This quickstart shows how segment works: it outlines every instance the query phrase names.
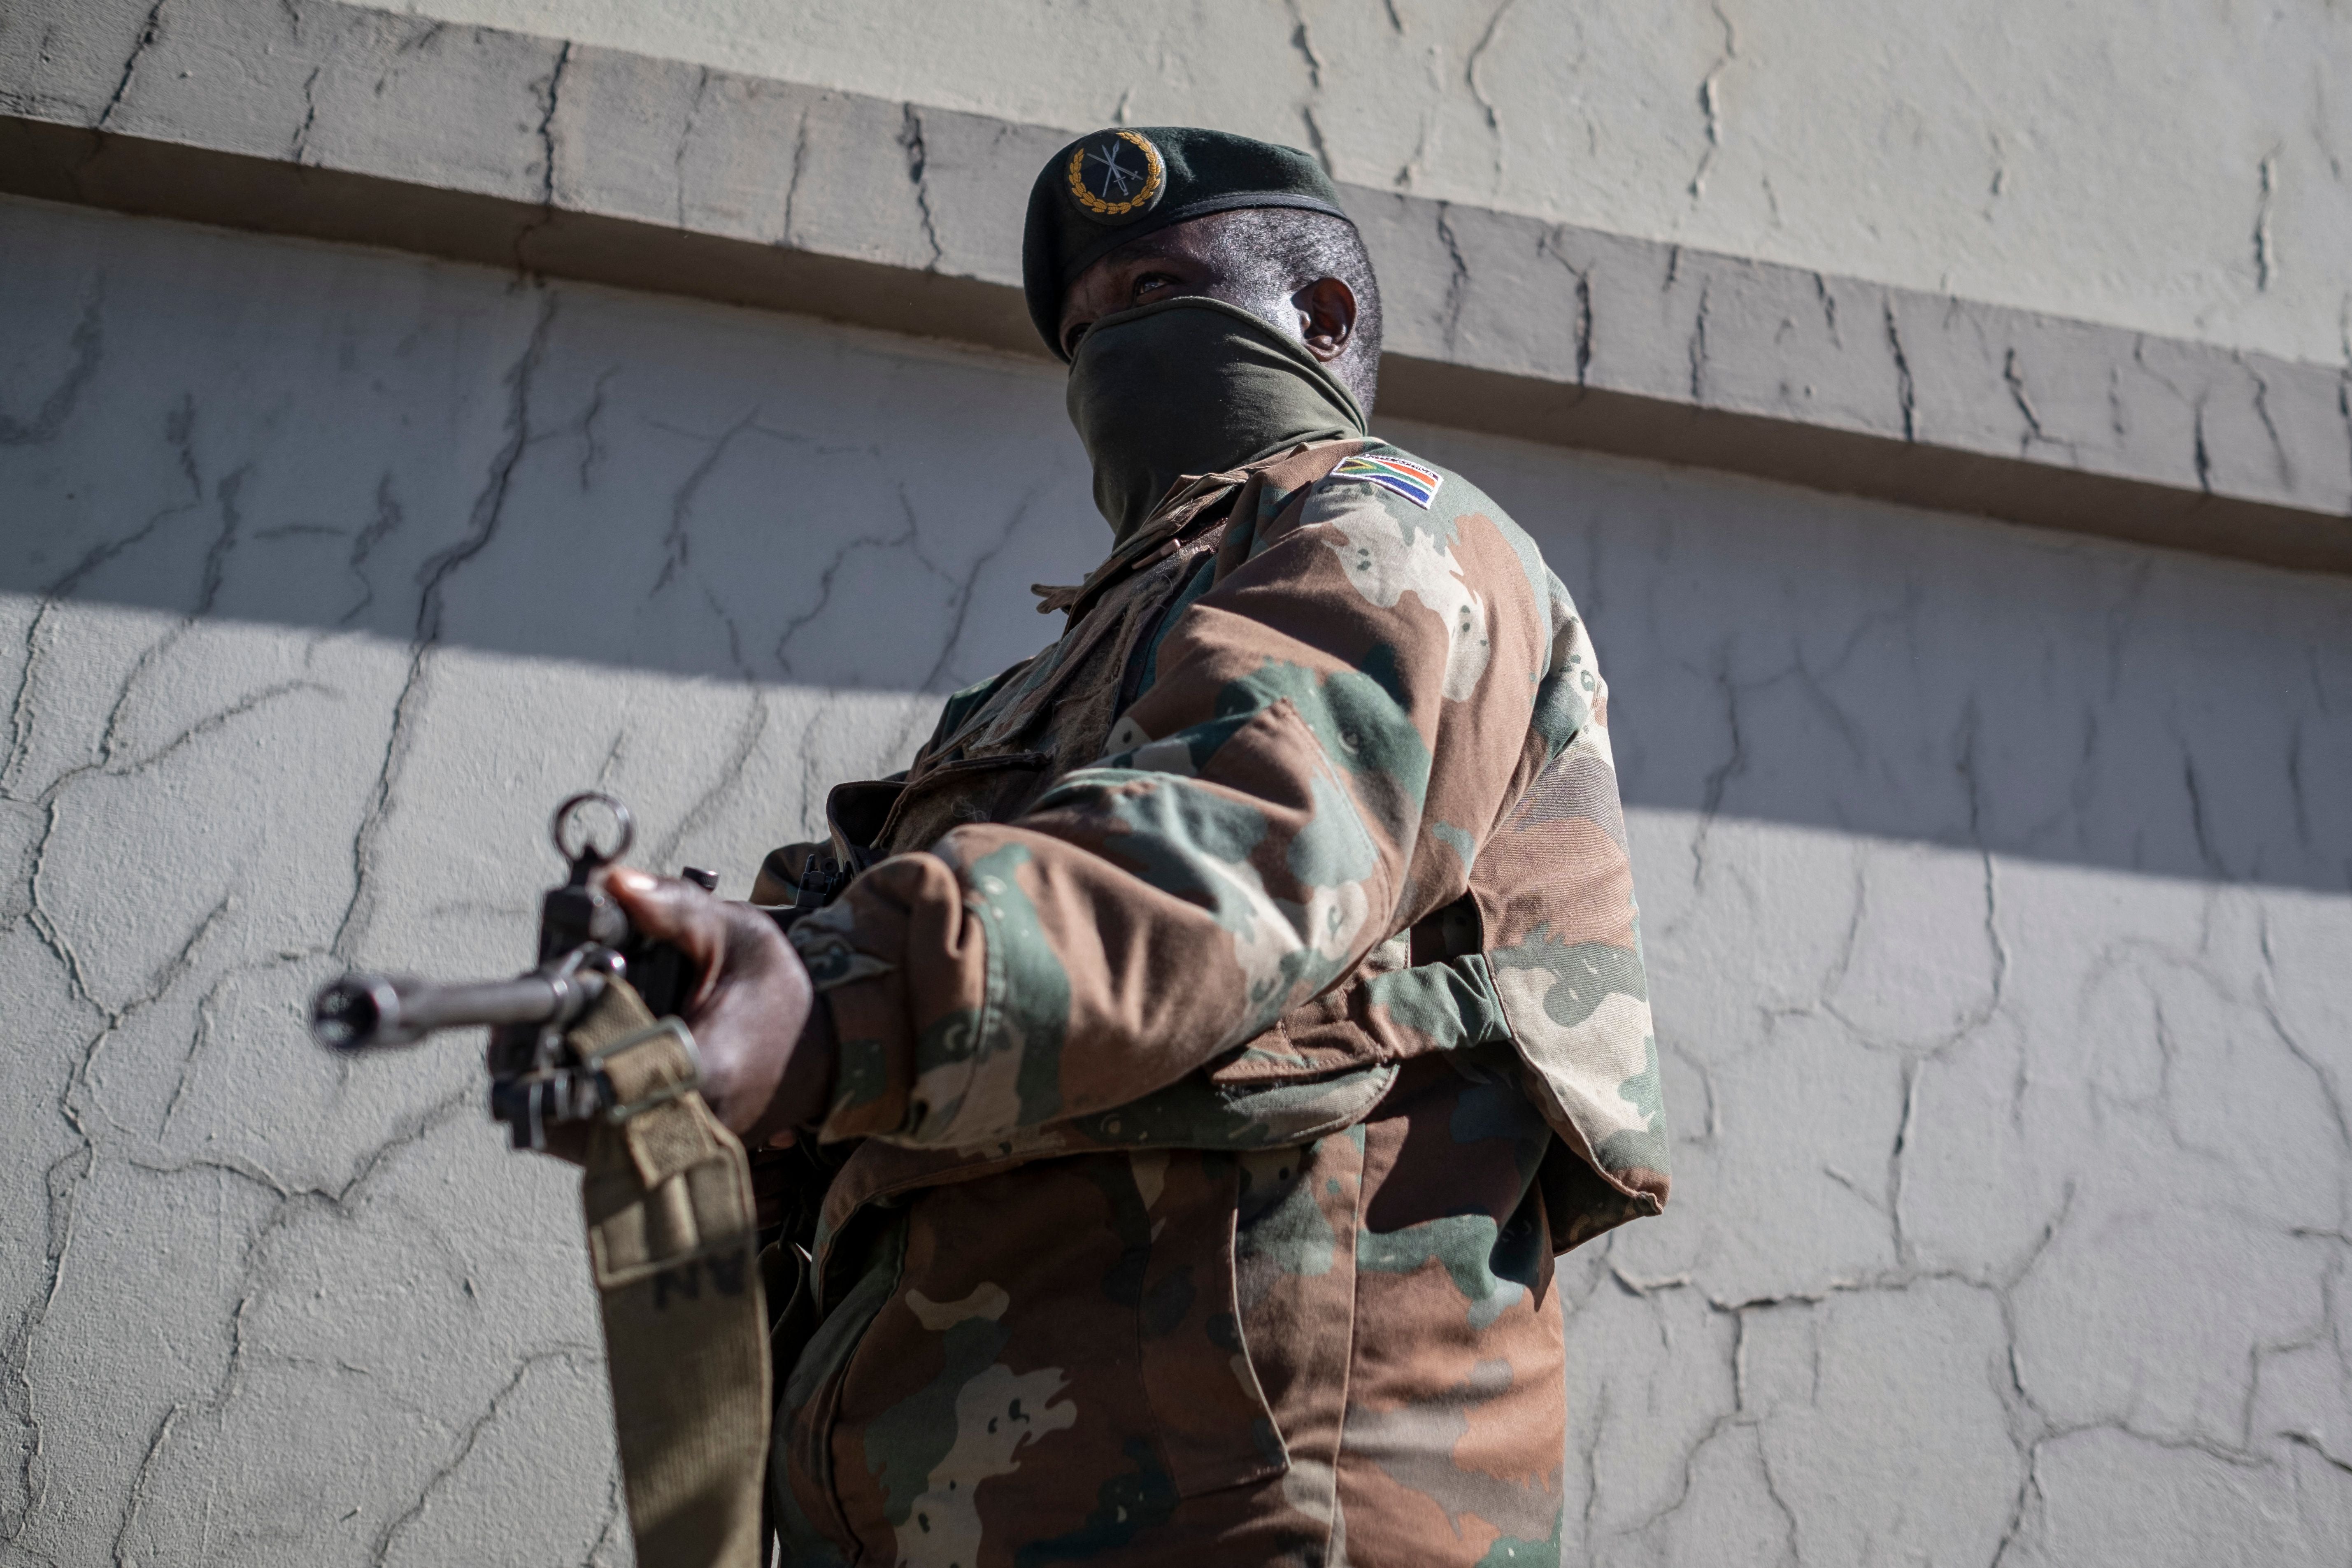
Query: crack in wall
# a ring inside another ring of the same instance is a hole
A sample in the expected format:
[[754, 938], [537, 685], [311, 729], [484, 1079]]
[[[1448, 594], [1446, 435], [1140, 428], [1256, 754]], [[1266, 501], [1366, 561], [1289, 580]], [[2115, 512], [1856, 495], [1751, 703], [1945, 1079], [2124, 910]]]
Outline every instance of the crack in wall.
[[864, 533], [844, 542], [817, 574], [817, 595], [809, 607], [786, 620], [770, 654], [780, 673], [789, 678], [796, 675], [790, 648], [802, 631], [821, 618], [831, 605], [839, 575], [853, 556], [864, 552], [902, 551], [950, 589], [939, 655], [919, 686], [924, 691], [935, 690], [954, 659], [981, 576], [1010, 543], [1050, 480], [1041, 480], [1019, 498], [999, 534], [975, 553], [961, 576], [942, 567], [923, 546], [921, 524], [903, 483], [896, 488], [904, 527], [893, 534]]
[[493, 458], [486, 483], [473, 503], [467, 535], [426, 560], [418, 572], [418, 606], [406, 673], [395, 702], [373, 788], [352, 844], [352, 893], [328, 951], [349, 963], [363, 942], [374, 911], [373, 873], [379, 844], [392, 813], [392, 799], [407, 758], [417, 717], [429, 695], [429, 658], [442, 637], [447, 587], [454, 574], [489, 547], [497, 536], [516, 469], [531, 440], [531, 396], [535, 377], [547, 354], [561, 297], [554, 289], [536, 284], [541, 300], [536, 320], [523, 352], [503, 379], [509, 391], [506, 444]]
[[[194, 510], [194, 503], [160, 510], [130, 536], [92, 548], [82, 563], [43, 596], [27, 626], [17, 691], [11, 706], [11, 742], [5, 766], [0, 764], [0, 799], [20, 800], [13, 792], [30, 756], [34, 728], [33, 690], [42, 672], [42, 636], [77, 580], [88, 570], [148, 540], [164, 521]], [[119, 717], [127, 692], [119, 692], [110, 713]], [[40, 805], [50, 799], [49, 789], [37, 793], [32, 804]], [[89, 767], [102, 765], [102, 756]]]
[[542, 208], [552, 209], [557, 202], [557, 182], [558, 138], [554, 127], [563, 78], [572, 57], [574, 45], [567, 39], [561, 44], [543, 87], [542, 111], [534, 131], [541, 150], [539, 166], [541, 186], [538, 203]]
[[197, 1059], [210, 1038], [214, 1007], [221, 994], [233, 980], [244, 977], [244, 972], [229, 970], [217, 976], [197, 1003], [195, 1023], [187, 1049], [183, 1056], [156, 1133], [158, 1142], [168, 1141], [172, 1126], [192, 1081]]
[[1313, 106], [1309, 104], [1302, 104], [1299, 110], [1302, 126], [1306, 132], [1311, 153], [1328, 173], [1334, 170], [1333, 159]]
[[2336, 402], [2338, 414], [2344, 425], [2347, 437], [2346, 447], [2348, 464], [2352, 464], [2352, 370], [2348, 370], [2338, 383]]
[[705, 66], [698, 68], [694, 90], [688, 102], [672, 159], [672, 175], [676, 226], [682, 231], [688, 230], [686, 162], [712, 77], [711, 69]]
[[303, 84], [304, 114], [290, 141], [287, 155], [288, 161], [299, 164], [303, 162], [310, 134], [315, 125], [317, 113], [315, 89], [323, 68], [315, 66], [309, 73]]
[[226, 578], [227, 559], [236, 544], [243, 520], [236, 503], [251, 465], [245, 465], [220, 479], [214, 495], [222, 521], [200, 564], [197, 598], [190, 611], [162, 636], [142, 649], [119, 687], [100, 735], [98, 759], [93, 768], [71, 770], [54, 783], [47, 798], [53, 799], [62, 785], [90, 771], [121, 772], [113, 767], [124, 742], [123, 728], [131, 700], [148, 675], [203, 618], [214, 613]]
[[1904, 439], [1906, 443], [1917, 440], [1916, 384], [1897, 323], [1892, 295], [1885, 300], [1883, 310], [1885, 340], [1895, 373], [1897, 397]]
[[2005, 144], [1998, 129], [1987, 132], [1991, 152], [1992, 170], [1988, 181], [1986, 202], [1981, 215], [1990, 223], [1995, 219], [1995, 208], [2006, 192], [2008, 182]]
[[18, 1490], [24, 1499], [21, 1514], [13, 1521], [0, 1519], [0, 1540], [16, 1541], [38, 1514], [47, 1493], [46, 1474], [42, 1466], [43, 1426], [32, 1376], [37, 1342], [65, 1284], [80, 1187], [94, 1174], [101, 1152], [100, 1136], [89, 1121], [86, 1090], [100, 1053], [126, 1022], [157, 1003], [193, 966], [194, 955], [227, 910], [230, 900], [224, 899], [151, 977], [143, 992], [114, 1008], [98, 999], [81, 959], [43, 908], [40, 889], [42, 864], [57, 826], [56, 800], [70, 781], [91, 770], [77, 768], [50, 786], [47, 830], [37, 848], [28, 882], [29, 906], [24, 920], [56, 958], [67, 980], [69, 997], [97, 1016], [99, 1027], [83, 1044], [55, 1101], [57, 1113], [79, 1146], [51, 1163], [47, 1173], [47, 1251], [39, 1299], [19, 1312], [0, 1360], [13, 1375], [9, 1405], [26, 1436], [19, 1458]]
[[2312, 1451], [2324, 1462], [2340, 1471], [2352, 1476], [2352, 1461], [2342, 1458], [2330, 1452], [2317, 1436], [2299, 1430], [2289, 1430], [2278, 1434], [2284, 1440]]
[[1688, 394], [1693, 403], [1703, 405], [1706, 403], [1706, 378], [1708, 362], [1707, 330], [1711, 300], [1711, 285], [1703, 285], [1689, 339], [1687, 351], [1689, 365]]
[[82, 1145], [51, 1163], [45, 1173], [47, 1220], [43, 1279], [37, 1298], [21, 1309], [0, 1353], [0, 1365], [9, 1372], [8, 1411], [23, 1434], [16, 1468], [15, 1509], [0, 1510], [0, 1541], [16, 1542], [38, 1514], [46, 1495], [42, 1420], [32, 1374], [32, 1347], [55, 1304], [64, 1279], [64, 1263], [72, 1245], [79, 1190], [89, 1174], [96, 1156], [95, 1143], [85, 1138]]
[[[129, 1157], [128, 1165], [152, 1175], [213, 1174], [266, 1195], [271, 1206], [257, 1220], [241, 1250], [222, 1369], [210, 1392], [193, 1401], [175, 1401], [173, 1421], [193, 1413], [217, 1428], [240, 1391], [246, 1362], [258, 1354], [248, 1342], [248, 1315], [269, 1285], [268, 1262], [274, 1241], [297, 1221], [316, 1212], [349, 1220], [392, 1160], [455, 1121], [471, 1098], [470, 1090], [457, 1090], [404, 1118], [383, 1141], [370, 1150], [339, 1185], [326, 1186], [289, 1183], [241, 1157], [193, 1157], [173, 1162]], [[440, 1477], [426, 1480], [415, 1512]], [[534, 1359], [551, 1354], [580, 1355], [580, 1350], [564, 1347]], [[126, 1516], [119, 1536], [126, 1538], [133, 1520]], [[161, 1457], [160, 1442], [151, 1449], [150, 1462]]]
[[1307, 24], [1300, 8], [1299, 0], [1285, 0], [1285, 9], [1293, 24], [1287, 41], [1292, 48], [1300, 58], [1306, 68], [1310, 91], [1320, 92], [1322, 86], [1323, 63], [1314, 47]]
[[[562, 40], [546, 76], [533, 80], [529, 86], [541, 111], [532, 131], [539, 146], [539, 159], [524, 172], [538, 175], [537, 212], [515, 228], [511, 241], [510, 264], [520, 279], [531, 276], [529, 252], [534, 237], [558, 219], [558, 156], [561, 141], [554, 125], [561, 107], [561, 88], [575, 46], [569, 40]], [[403, 40], [402, 52], [412, 47], [424, 47], [436, 40], [442, 29], [437, 26], [422, 36]]]
[[804, 107], [797, 120], [790, 173], [782, 205], [781, 241], [787, 246], [796, 246], [800, 242], [795, 222], [797, 197], [806, 171], [810, 142], [809, 132], [809, 110]]
[[2208, 402], [2213, 389], [2210, 381], [2192, 393], [2149, 363], [2146, 356], [2147, 338], [2136, 337], [2131, 358], [2135, 366], [2189, 411], [2192, 426], [2191, 467], [2200, 492], [2208, 495], [2215, 493], [2213, 482], [2214, 456], [2209, 442], [2207, 420]]
[[393, 473], [388, 467], [381, 473], [375, 497], [375, 515], [355, 533], [347, 559], [348, 568], [361, 584], [362, 597], [340, 618], [338, 625], [350, 626], [375, 601], [375, 586], [365, 566], [373, 551], [400, 528], [406, 518], [394, 492]]
[[625, 1489], [621, 1474], [616, 1464], [610, 1475], [606, 1512], [598, 1534], [583, 1563], [583, 1568], [595, 1568], [613, 1560], [607, 1555], [619, 1545], [627, 1528]]
[[94, 129], [103, 131], [110, 128], [114, 116], [125, 101], [140, 62], [159, 39], [162, 14], [168, 0], [154, 0], [131, 53], [123, 62], [118, 80], [107, 101], [92, 123]]
[[1498, 107], [1480, 79], [1480, 68], [1504, 22], [1517, 0], [1501, 0], [1489, 15], [1478, 39], [1465, 58], [1464, 74], [1465, 85], [1483, 113], [1493, 145], [1493, 184], [1497, 193], [1502, 187], [1506, 168], [1506, 140], [1501, 130]]
[[2258, 168], [2258, 194], [2252, 241], [2257, 292], [2268, 292], [2276, 274], [2276, 253], [2272, 224], [2273, 199], [2277, 189], [2278, 153], [2275, 149], [2261, 160]]
[[1723, 33], [1723, 49], [1703, 77], [1696, 97], [1703, 117], [1705, 147], [1686, 189], [1695, 203], [1704, 198], [1706, 181], [1717, 155], [1723, 143], [1723, 109], [1721, 85], [1724, 73], [1738, 58], [1737, 40], [1733, 24], [1718, 4], [1708, 8]]
[[103, 359], [103, 314], [106, 278], [102, 272], [92, 278], [82, 314], [68, 340], [74, 359], [29, 420], [20, 421], [0, 411], [0, 447], [46, 445], [55, 438], [75, 410], [83, 393], [96, 374]]
[[[670, 519], [663, 539], [663, 563], [651, 593], [656, 595], [668, 588], [691, 562], [691, 538], [689, 521], [696, 495], [724, 458], [736, 438], [757, 428], [760, 410], [755, 405], [732, 426], [709, 442], [709, 448], [671, 497]], [[763, 431], [782, 439], [793, 439], [780, 432]]]
[[1451, 268], [1442, 310], [1443, 319], [1442, 338], [1450, 353], [1455, 348], [1461, 317], [1465, 302], [1470, 281], [1470, 270], [1450, 221], [1451, 205], [1441, 201], [1435, 207], [1435, 226], [1437, 237], [1448, 254]]
[[604, 411], [608, 384], [621, 372], [621, 365], [613, 365], [599, 373], [593, 385], [591, 397], [576, 426], [583, 444], [583, 451], [577, 473], [578, 487], [583, 495], [589, 491], [597, 462], [605, 455], [604, 447], [597, 437], [597, 425]]
[[902, 103], [902, 126], [898, 142], [906, 153], [908, 178], [914, 188], [921, 230], [930, 253], [924, 270], [938, 271], [944, 255], [939, 240], [927, 183], [928, 154], [920, 110], [911, 100]]
[[743, 710], [728, 756], [723, 760], [713, 782], [689, 805], [650, 857], [657, 870], [673, 861], [686, 840], [715, 821], [722, 805], [744, 786], [746, 771], [765, 732], [769, 719], [768, 698], [743, 656], [737, 625], [712, 593], [705, 590], [706, 604], [726, 628], [730, 657], [744, 682]]
[[1334, 164], [1312, 101], [1323, 89], [1323, 62], [1314, 46], [1309, 28], [1297, 0], [1285, 0], [1285, 9], [1293, 25], [1287, 40], [1291, 48], [1299, 57], [1307, 72], [1307, 94], [1297, 110], [1311, 152], [1327, 173], [1334, 171]]
[[843, 543], [817, 573], [817, 595], [808, 609], [785, 620], [771, 654], [781, 673], [789, 678], [795, 674], [788, 648], [801, 631], [822, 616], [831, 604], [836, 580], [851, 555], [864, 550], [890, 551], [917, 544], [920, 531], [902, 485], [898, 491], [905, 524], [901, 531], [892, 535], [859, 535]]
[[[998, 537], [974, 555], [970, 568], [960, 581], [953, 578], [948, 622], [939, 655], [923, 682], [925, 691], [937, 689], [950, 666], [964, 632], [981, 575], [1008, 547], [1046, 488], [1046, 481], [1040, 481], [1018, 499]], [[911, 503], [907, 503], [910, 526], [914, 521]]]
[[1839, 331], [1836, 299], [1824, 274], [1817, 270], [1811, 275], [1816, 299], [1823, 313], [1826, 329], [1833, 344], [1843, 349], [1843, 345]]
[[1577, 385], [1587, 386], [1593, 351], [1594, 321], [1590, 275], [1580, 272], [1576, 279], [1575, 364]]
[[[1675, 1454], [1675, 1492], [1658, 1506], [1608, 1533], [1606, 1540], [1622, 1541], [1651, 1536], [1691, 1502], [1700, 1457], [1712, 1446], [1743, 1432], [1757, 1447], [1757, 1475], [1791, 1531], [1799, 1525], [1797, 1510], [1776, 1487], [1761, 1441], [1779, 1414], [1756, 1403], [1748, 1364], [1750, 1321], [1755, 1314], [1785, 1311], [1814, 1312], [1843, 1299], [1908, 1293], [1926, 1284], [1953, 1285], [1989, 1297], [2000, 1325], [2008, 1388], [1998, 1388], [2009, 1424], [2009, 1439], [2020, 1460], [2021, 1500], [2034, 1485], [2031, 1456], [2049, 1440], [2110, 1425], [2143, 1440], [2199, 1448], [2242, 1466], [2257, 1467], [2264, 1462], [2250, 1451], [2139, 1431], [2120, 1421], [2062, 1425], [2050, 1422], [2026, 1393], [2019, 1366], [2013, 1293], [2024, 1284], [2072, 1214], [2075, 1190], [2068, 1184], [2056, 1214], [2043, 1225], [2032, 1247], [2011, 1268], [1977, 1271], [1948, 1267], [1925, 1268], [1913, 1264], [1826, 1282], [1819, 1288], [1731, 1298], [1706, 1289], [1688, 1271], [1655, 1279], [1639, 1278], [1612, 1262], [1608, 1275], [1626, 1295], [1656, 1307], [1656, 1298], [1670, 1292], [1692, 1292], [1709, 1315], [1730, 1320], [1733, 1336], [1729, 1362], [1731, 1403]], [[1997, 1563], [2020, 1531], [2024, 1506], [2014, 1506], [1992, 1560]], [[1812, 1345], [1812, 1388], [1805, 1402], [1817, 1407], [1821, 1399], [1822, 1350], [1817, 1337]], [[1791, 1533], [1785, 1563], [1807, 1562]], [[1583, 1545], [1590, 1553], [1599, 1547], [1588, 1521]], [[1593, 1520], [1593, 1505], [1589, 1496], [1585, 1518]]]
[[2005, 352], [2001, 375], [2012, 403], [2024, 423], [2024, 430], [2020, 438], [2020, 451], [2024, 452], [2033, 442], [2048, 440], [2040, 418], [2031, 400], [2018, 360], [2017, 351], [2012, 347]]
[[[12, 793], [30, 758], [35, 718], [33, 694], [42, 670], [43, 635], [59, 605], [102, 567], [148, 541], [166, 522], [202, 505], [203, 484], [193, 452], [193, 400], [184, 397], [165, 417], [165, 437], [173, 448], [191, 494], [186, 500], [159, 509], [130, 534], [97, 543], [42, 591], [36, 612], [27, 624], [16, 691], [10, 707], [10, 744], [4, 762], [0, 762], [0, 799], [18, 798]], [[44, 791], [35, 804], [45, 804], [49, 795]]]
[[[435, 53], [450, 29], [448, 23], [436, 20], [412, 29], [404, 29], [394, 47], [395, 57]], [[389, 79], [388, 75], [378, 79], [377, 89], [381, 92]]]
[[1399, 191], [1409, 191], [1412, 188], [1417, 172], [1423, 164], [1431, 150], [1436, 111], [1425, 108], [1420, 116], [1414, 149], [1391, 177], [1391, 184]]
[[387, 1523], [372, 1544], [369, 1561], [380, 1568], [388, 1562], [394, 1542], [427, 1510], [435, 1490], [462, 1468], [508, 1403], [520, 1392], [524, 1384], [540, 1367], [553, 1363], [581, 1365], [584, 1352], [568, 1348], [541, 1351], [523, 1357], [505, 1384], [492, 1394], [482, 1411], [463, 1429], [456, 1450], [428, 1476], [412, 1505]]
[[2294, 467], [2269, 405], [2270, 383], [2242, 353], [2231, 357], [2253, 384], [2252, 406], [2270, 445], [2276, 471], [2283, 486], [2293, 491], [2295, 482]]
[[1739, 710], [1739, 687], [1732, 676], [1730, 667], [1731, 643], [1727, 639], [1717, 645], [1711, 679], [1724, 703], [1726, 726], [1730, 742], [1729, 753], [1723, 763], [1707, 773], [1704, 778], [1698, 827], [1692, 840], [1693, 867], [1692, 886], [1695, 892], [1705, 890], [1707, 841], [1713, 826], [1720, 815], [1731, 779], [1745, 773], [1748, 759]]
[[1591, 268], [1578, 266], [1564, 251], [1568, 231], [1557, 225], [1538, 242], [1538, 254], [1554, 260], [1572, 279], [1575, 304], [1573, 326], [1575, 384], [1581, 387], [1589, 384], [1589, 374], [1594, 350], [1594, 322]]
[[2294, 720], [2289, 737], [2284, 773], [2289, 792], [2292, 813], [2297, 841], [2306, 848], [2314, 846], [2312, 824], [2304, 774], [2306, 737], [2306, 718], [2299, 712]]
[[142, 1459], [111, 1544], [110, 1559], [120, 1568], [129, 1563], [128, 1541], [147, 1500], [147, 1490], [152, 1483], [154, 1468], [173, 1426], [182, 1414], [184, 1406], [173, 1402], [158, 1423]]

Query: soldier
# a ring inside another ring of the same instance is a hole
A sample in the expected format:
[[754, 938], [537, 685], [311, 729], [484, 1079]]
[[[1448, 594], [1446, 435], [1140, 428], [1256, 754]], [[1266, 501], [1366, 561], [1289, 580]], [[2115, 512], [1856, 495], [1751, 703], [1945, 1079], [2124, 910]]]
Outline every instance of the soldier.
[[[753, 1147], [814, 1139], [835, 1165], [810, 1239], [819, 1321], [780, 1380], [770, 1501], [793, 1563], [1454, 1564], [1557, 1562], [1563, 1521], [1564, 1352], [1552, 1258], [1623, 1220], [1659, 1212], [1669, 1188], [1658, 1070], [1601, 682], [1583, 620], [1528, 537], [1468, 480], [1367, 434], [1380, 348], [1380, 297], [1365, 249], [1320, 166], [1297, 151], [1194, 128], [1099, 131], [1057, 153], [1032, 189], [1023, 260], [1032, 317], [1069, 373], [1067, 397], [1114, 548], [1080, 586], [1042, 591], [1063, 635], [1039, 655], [955, 697], [905, 774], [835, 792], [833, 848], [856, 874], [834, 903], [790, 928], [682, 882], [617, 869], [609, 883], [643, 931], [684, 946], [707, 976], [687, 1021], [701, 1043], [712, 1107]], [[755, 901], [787, 902], [816, 859], [806, 846], [772, 857]]]

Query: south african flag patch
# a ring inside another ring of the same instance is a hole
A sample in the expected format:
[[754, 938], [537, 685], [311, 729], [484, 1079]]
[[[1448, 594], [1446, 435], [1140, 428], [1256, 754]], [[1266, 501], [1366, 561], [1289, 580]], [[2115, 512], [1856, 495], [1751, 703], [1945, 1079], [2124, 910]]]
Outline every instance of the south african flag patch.
[[1427, 467], [1395, 458], [1360, 455], [1343, 459], [1332, 471], [1330, 478], [1361, 479], [1380, 486], [1426, 510], [1431, 506], [1443, 480], [1441, 475]]

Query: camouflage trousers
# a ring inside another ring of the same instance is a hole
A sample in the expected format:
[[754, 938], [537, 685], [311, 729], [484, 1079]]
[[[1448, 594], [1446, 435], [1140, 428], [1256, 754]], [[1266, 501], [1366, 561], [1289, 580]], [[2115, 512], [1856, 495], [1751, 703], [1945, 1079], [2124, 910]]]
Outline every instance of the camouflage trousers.
[[1553, 1134], [1522, 1092], [1507, 1047], [1409, 1062], [1367, 1121], [1303, 1146], [1248, 1151], [1139, 1150], [966, 1168], [955, 1180], [869, 1201], [836, 1234], [826, 1269], [830, 1310], [790, 1377], [778, 1422], [772, 1489], [792, 1562], [965, 1568], [1052, 1563], [1461, 1565], [1558, 1561], [1565, 1426], [1561, 1328], [1538, 1166]]

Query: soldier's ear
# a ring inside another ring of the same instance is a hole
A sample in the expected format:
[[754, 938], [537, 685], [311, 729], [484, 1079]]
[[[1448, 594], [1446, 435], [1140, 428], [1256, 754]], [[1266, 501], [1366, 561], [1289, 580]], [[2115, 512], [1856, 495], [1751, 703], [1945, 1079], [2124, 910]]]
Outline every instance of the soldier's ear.
[[1301, 341], [1318, 361], [1328, 363], [1340, 357], [1351, 341], [1357, 321], [1357, 301], [1348, 283], [1335, 277], [1324, 277], [1302, 288], [1292, 296], [1292, 304], [1297, 311]]

